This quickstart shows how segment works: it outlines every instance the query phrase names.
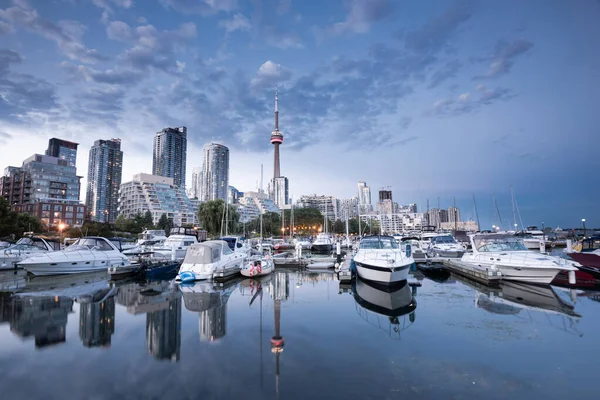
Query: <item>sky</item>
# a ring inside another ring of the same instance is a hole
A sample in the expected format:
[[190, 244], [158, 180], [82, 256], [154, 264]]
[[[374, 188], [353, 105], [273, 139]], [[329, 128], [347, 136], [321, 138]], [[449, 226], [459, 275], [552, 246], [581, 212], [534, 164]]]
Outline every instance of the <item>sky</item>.
[[390, 187], [399, 204], [417, 203], [420, 211], [439, 202], [443, 209], [455, 202], [462, 210], [463, 219], [474, 216], [474, 195], [483, 229], [497, 223], [491, 196], [495, 196], [505, 228], [512, 226], [511, 184], [525, 225], [579, 227], [584, 217], [588, 226], [600, 226], [599, 196], [600, 94], [600, 0], [463, 1], [331, 0], [0, 0], [0, 167], [20, 165], [25, 158], [45, 150], [49, 138], [56, 137], [79, 142], [78, 174], [86, 176], [89, 149], [97, 139], [121, 138], [124, 153], [123, 182], [139, 172], [151, 173], [153, 136], [164, 127], [185, 125], [188, 129], [187, 173], [189, 186], [192, 168], [202, 166], [202, 145], [215, 141], [230, 147], [230, 184], [242, 191], [256, 190], [260, 180], [260, 164], [264, 164], [264, 186], [273, 175], [273, 149], [268, 140], [273, 127], [274, 90], [279, 85], [280, 129], [285, 137], [281, 149], [281, 172], [290, 179], [290, 194], [296, 199], [304, 194], [325, 194], [345, 198], [356, 196], [356, 181], [363, 180], [370, 184], [374, 202], [381, 187]]

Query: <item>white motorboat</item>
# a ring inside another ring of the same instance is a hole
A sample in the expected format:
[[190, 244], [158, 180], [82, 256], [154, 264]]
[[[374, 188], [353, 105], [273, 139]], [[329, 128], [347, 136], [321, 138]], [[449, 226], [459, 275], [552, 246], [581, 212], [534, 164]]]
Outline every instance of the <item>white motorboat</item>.
[[515, 233], [515, 236], [519, 237], [524, 246], [528, 249], [535, 250], [539, 250], [543, 244], [545, 247], [545, 236], [544, 232], [540, 230], [535, 226], [528, 226], [527, 230]]
[[235, 236], [225, 236], [216, 240], [222, 240], [226, 242], [231, 250], [238, 254], [240, 254], [247, 258], [250, 254], [252, 249], [248, 241], [241, 237]]
[[46, 240], [40, 237], [34, 237], [25, 237], [18, 240], [17, 243], [0, 250], [0, 270], [7, 269], [13, 269], [17, 268], [17, 263], [29, 257], [54, 251], [60, 250], [60, 243]]
[[240, 272], [243, 276], [250, 277], [257, 277], [264, 276], [270, 274], [274, 271], [275, 267], [273, 259], [269, 254], [265, 256], [260, 256], [254, 257], [248, 260], [244, 263]]
[[429, 248], [431, 242], [431, 238], [439, 235], [435, 232], [425, 231], [427, 232], [422, 232], [420, 236], [420, 247], [425, 250]]
[[465, 253], [461, 259], [462, 262], [484, 267], [497, 268], [501, 273], [503, 279], [542, 284], [549, 284], [560, 271], [567, 271], [575, 280], [574, 273], [580, 264], [566, 259], [542, 254], [528, 250], [518, 238], [509, 234], [475, 234], [469, 236], [473, 253]]
[[161, 244], [153, 246], [151, 250], [154, 252], [154, 256], [174, 260], [183, 260], [186, 255], [187, 249], [191, 246], [198, 243], [197, 234], [193, 229], [183, 228], [173, 228], [171, 231], [171, 235]]
[[164, 242], [167, 238], [164, 230], [160, 229], [158, 230], [145, 230], [138, 235], [138, 239], [136, 244], [140, 246], [155, 245], [159, 242]]
[[405, 252], [392, 236], [367, 236], [361, 240], [358, 251], [354, 257], [358, 275], [363, 279], [390, 285], [407, 280], [409, 268], [415, 263], [411, 252], [407, 246]]
[[105, 238], [101, 237], [83, 237], [62, 251], [49, 252], [28, 258], [17, 263], [18, 267], [23, 267], [26, 271], [34, 275], [50, 275], [71, 274], [91, 272], [105, 270], [116, 265], [125, 266], [131, 263], [112, 242]]
[[186, 282], [211, 279], [216, 275], [223, 277], [236, 274], [240, 271], [242, 265], [246, 257], [243, 253], [232, 251], [227, 242], [220, 240], [213, 240], [191, 245], [188, 249], [178, 274], [175, 280]]
[[299, 239], [294, 239], [294, 244], [297, 246], [299, 244], [303, 250], [310, 250], [312, 246], [312, 244], [308, 239], [302, 238], [297, 238]]
[[327, 252], [332, 251], [333, 247], [333, 241], [330, 235], [326, 233], [319, 233], [315, 240], [312, 244], [311, 249], [316, 252]]
[[437, 235], [430, 238], [430, 243], [427, 249], [427, 255], [430, 257], [455, 258], [461, 258], [465, 252], [465, 248], [461, 244], [457, 243], [453, 236], [449, 234], [444, 234], [442, 235]]
[[[421, 241], [417, 237], [413, 236], [406, 236], [408, 237], [403, 237], [399, 239], [399, 243], [403, 243], [405, 245], [411, 245], [411, 253], [415, 261], [427, 259], [427, 254], [425, 250], [421, 248]], [[395, 239], [398, 240], [398, 238]]]

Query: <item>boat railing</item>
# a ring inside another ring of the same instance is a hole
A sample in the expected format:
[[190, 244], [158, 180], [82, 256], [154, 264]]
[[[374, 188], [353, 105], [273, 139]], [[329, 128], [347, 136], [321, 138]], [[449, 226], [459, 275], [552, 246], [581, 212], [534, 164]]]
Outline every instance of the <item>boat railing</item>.
[[[570, 265], [569, 260], [560, 258], [559, 257], [551, 256], [545, 254], [528, 251], [519, 251], [517, 252], [494, 252], [493, 255], [499, 255], [502, 257], [501, 260], [511, 262], [515, 261], [522, 262], [524, 261], [530, 263], [535, 264], [536, 261], [547, 261], [549, 256], [554, 261], [560, 266], [566, 266]], [[479, 252], [479, 254], [490, 259], [490, 261], [498, 261], [498, 257], [492, 257], [491, 254], [486, 254], [486, 252]]]

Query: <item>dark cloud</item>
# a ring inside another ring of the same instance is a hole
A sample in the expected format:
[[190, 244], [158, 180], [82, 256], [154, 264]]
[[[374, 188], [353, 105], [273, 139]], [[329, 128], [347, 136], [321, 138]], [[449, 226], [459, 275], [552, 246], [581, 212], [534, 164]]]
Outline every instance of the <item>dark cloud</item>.
[[404, 39], [406, 48], [412, 51], [418, 52], [435, 53], [445, 48], [453, 37], [458, 31], [461, 25], [470, 19], [471, 12], [466, 2], [457, 2], [439, 15], [429, 21], [421, 28], [408, 33], [400, 32], [399, 35]]
[[450, 60], [432, 74], [428, 88], [434, 88], [445, 81], [450, 78], [455, 77], [462, 64], [461, 64], [459, 60]]
[[220, 12], [230, 12], [238, 9], [238, 4], [237, 0], [159, 0], [160, 3], [167, 8], [170, 8], [178, 12], [186, 14], [191, 14], [208, 15]]
[[77, 22], [71, 21], [61, 21], [57, 23], [45, 19], [39, 16], [36, 10], [29, 6], [25, 0], [21, 0], [16, 2], [14, 7], [4, 9], [0, 9], [0, 18], [12, 25], [16, 25], [21, 26], [46, 38], [55, 42], [62, 53], [71, 59], [89, 63], [105, 60], [105, 58], [94, 49], [88, 49], [82, 42], [82, 37], [85, 31], [85, 27]]
[[369, 31], [371, 24], [380, 20], [390, 15], [393, 9], [391, 0], [350, 0], [348, 3], [348, 12], [344, 20], [318, 31], [330, 35], [337, 35], [350, 32], [353, 33], [364, 33]]
[[493, 78], [509, 73], [514, 64], [514, 60], [520, 56], [530, 51], [534, 44], [524, 39], [517, 39], [511, 42], [499, 41], [495, 47], [493, 54], [480, 60], [490, 63], [489, 64], [488, 71], [483, 75], [474, 77], [474, 79]]

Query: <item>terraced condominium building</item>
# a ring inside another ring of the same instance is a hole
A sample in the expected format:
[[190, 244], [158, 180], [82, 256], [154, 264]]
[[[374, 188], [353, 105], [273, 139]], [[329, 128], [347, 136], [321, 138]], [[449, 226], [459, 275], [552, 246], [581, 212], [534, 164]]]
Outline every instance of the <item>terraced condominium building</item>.
[[152, 174], [155, 175], [173, 178], [174, 185], [185, 189], [187, 148], [187, 128], [183, 126], [182, 127], [172, 128], [168, 127], [156, 133], [154, 140]]

